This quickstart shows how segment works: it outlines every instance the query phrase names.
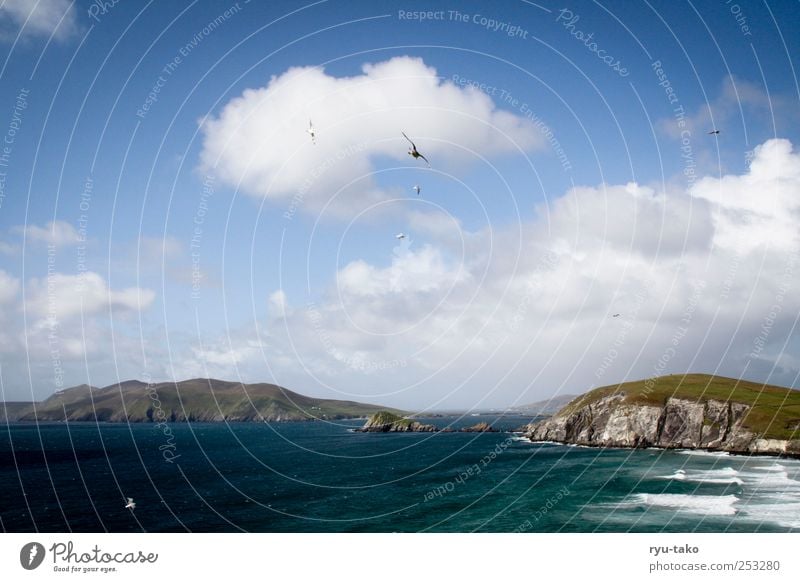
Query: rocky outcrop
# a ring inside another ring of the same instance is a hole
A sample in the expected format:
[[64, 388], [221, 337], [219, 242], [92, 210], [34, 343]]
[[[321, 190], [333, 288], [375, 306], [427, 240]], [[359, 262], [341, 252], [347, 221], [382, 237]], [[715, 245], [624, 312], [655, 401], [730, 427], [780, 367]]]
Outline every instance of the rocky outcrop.
[[460, 428], [461, 432], [500, 432], [494, 428], [489, 424], [485, 422], [480, 422], [470, 427], [466, 427], [461, 429]]
[[472, 426], [456, 429], [449, 426], [441, 429], [433, 425], [425, 424], [411, 418], [401, 416], [385, 411], [381, 411], [371, 416], [363, 426], [355, 430], [359, 432], [433, 432], [451, 433], [456, 432], [481, 433], [495, 433], [500, 431], [486, 422], [480, 422]]
[[618, 392], [581, 406], [580, 401], [565, 408], [554, 417], [529, 425], [525, 434], [534, 441], [549, 441], [590, 446], [638, 448], [646, 447], [700, 449], [725, 451], [733, 453], [781, 455], [800, 457], [800, 440], [784, 440], [763, 438], [743, 426], [743, 422], [750, 409], [747, 404], [714, 400], [696, 401], [669, 397], [663, 405], [627, 403], [624, 393]]
[[419, 421], [393, 414], [385, 411], [381, 411], [371, 416], [361, 428], [356, 430], [360, 432], [435, 432], [439, 429], [432, 425], [420, 423]]

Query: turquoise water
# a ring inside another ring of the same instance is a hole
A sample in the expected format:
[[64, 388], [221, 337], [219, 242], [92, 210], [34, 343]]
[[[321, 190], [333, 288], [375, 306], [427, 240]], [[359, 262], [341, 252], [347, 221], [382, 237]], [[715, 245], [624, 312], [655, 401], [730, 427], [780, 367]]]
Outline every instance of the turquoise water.
[[[656, 532], [791, 531], [800, 529], [800, 461], [652, 450], [603, 450], [527, 442], [510, 433], [449, 433], [363, 434], [350, 431], [364, 421], [334, 423], [218, 424], [169, 424], [170, 434], [151, 424], [14, 424], [0, 426], [0, 526], [5, 531], [115, 531], [406, 532], [560, 532]], [[491, 417], [447, 418], [425, 421], [462, 427]], [[527, 417], [505, 417], [494, 426], [511, 429], [526, 423]], [[133, 512], [124, 508], [126, 496], [134, 498], [137, 505]]]

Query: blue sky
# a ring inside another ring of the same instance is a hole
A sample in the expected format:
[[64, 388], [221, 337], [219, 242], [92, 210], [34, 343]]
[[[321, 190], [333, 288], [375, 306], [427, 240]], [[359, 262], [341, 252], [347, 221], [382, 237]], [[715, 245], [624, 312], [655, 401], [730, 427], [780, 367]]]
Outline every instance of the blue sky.
[[[0, 206], [0, 299], [3, 303], [0, 374], [6, 400], [42, 399], [55, 389], [81, 383], [104, 385], [129, 377], [162, 379], [207, 376], [276, 382], [306, 394], [360, 399], [418, 408], [505, 406], [655, 373], [713, 372], [790, 385], [796, 384], [795, 302], [784, 289], [795, 282], [792, 223], [797, 195], [798, 82], [795, 69], [799, 39], [795, 2], [610, 2], [540, 3], [248, 2], [109, 3], [11, 0], [0, 6], [0, 132], [13, 131]], [[431, 160], [431, 168], [406, 156], [405, 130]], [[691, 306], [688, 328], [674, 347], [675, 331]], [[305, 133], [308, 117], [314, 120], [318, 144]], [[754, 350], [766, 321], [763, 350]], [[644, 308], [634, 297], [649, 288]], [[769, 317], [778, 296], [781, 312]]]

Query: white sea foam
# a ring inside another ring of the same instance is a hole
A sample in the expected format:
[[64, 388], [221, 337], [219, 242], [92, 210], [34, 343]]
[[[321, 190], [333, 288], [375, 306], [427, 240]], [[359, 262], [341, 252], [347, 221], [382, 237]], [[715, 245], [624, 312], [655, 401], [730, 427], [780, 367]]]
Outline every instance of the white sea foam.
[[755, 470], [766, 471], [785, 471], [786, 467], [778, 463], [773, 463], [775, 464], [764, 466], [757, 466], [751, 468]]
[[783, 527], [800, 529], [800, 502], [787, 502], [785, 498], [781, 497], [768, 499], [773, 502], [765, 503], [751, 503], [742, 506], [740, 515], [738, 517], [751, 521], [773, 523]]
[[678, 469], [672, 475], [668, 475], [657, 477], [660, 479], [674, 480], [710, 484], [734, 484], [743, 485], [744, 483], [742, 479], [738, 477], [739, 472], [731, 467], [715, 470], [686, 471], [682, 469]]
[[626, 498], [620, 505], [624, 507], [642, 507], [666, 509], [671, 509], [701, 515], [736, 515], [737, 509], [734, 505], [740, 500], [734, 495], [715, 496], [709, 495], [662, 494], [636, 493]]
[[789, 494], [800, 494], [800, 481], [790, 478], [786, 471], [771, 471], [763, 473], [744, 473], [743, 477], [748, 485], [753, 488], [754, 492], [758, 493], [775, 492]]
[[679, 454], [695, 456], [712, 456], [717, 457], [726, 456], [730, 456], [730, 453], [723, 451], [715, 451], [693, 450], [679, 450], [678, 452]]

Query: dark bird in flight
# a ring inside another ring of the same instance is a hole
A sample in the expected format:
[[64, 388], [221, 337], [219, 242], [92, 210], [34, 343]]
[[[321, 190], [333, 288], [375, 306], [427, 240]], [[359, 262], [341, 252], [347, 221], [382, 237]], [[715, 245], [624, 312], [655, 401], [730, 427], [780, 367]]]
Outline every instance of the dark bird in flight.
[[716, 135], [720, 134], [720, 130], [713, 130], [708, 132], [708, 135]]
[[422, 158], [430, 168], [430, 162], [420, 153], [418, 151], [413, 141], [403, 132], [401, 132], [404, 137], [408, 140], [411, 145], [411, 147], [408, 151], [409, 156], [410, 154], [414, 159]]
[[415, 185], [413, 188], [413, 189], [416, 193], [418, 196], [420, 193], [421, 189], [419, 185]]
[[617, 314], [613, 314], [612, 317], [615, 318], [619, 317], [622, 314], [618, 313], [615, 313]]

